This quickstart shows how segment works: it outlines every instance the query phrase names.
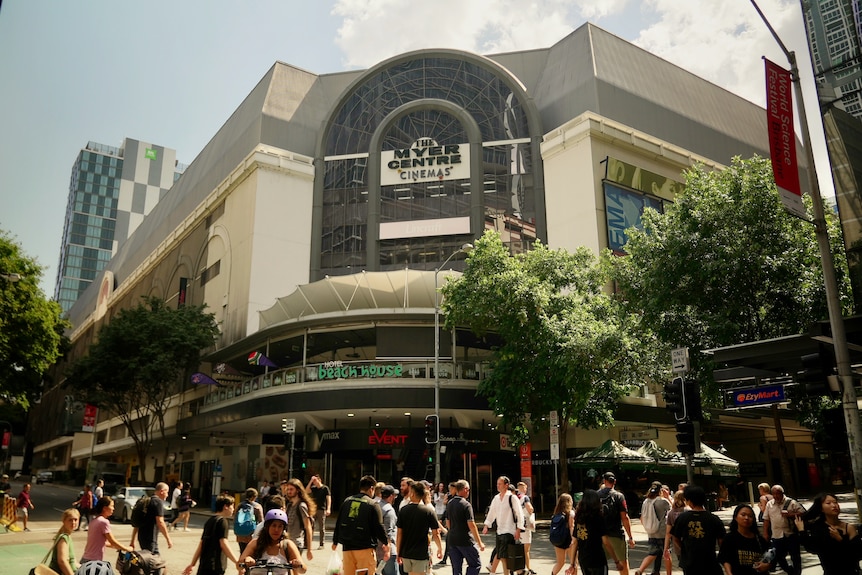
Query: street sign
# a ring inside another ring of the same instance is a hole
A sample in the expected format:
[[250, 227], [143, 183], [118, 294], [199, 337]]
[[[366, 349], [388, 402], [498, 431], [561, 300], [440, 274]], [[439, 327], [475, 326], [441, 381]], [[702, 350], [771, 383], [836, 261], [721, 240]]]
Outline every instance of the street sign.
[[754, 407], [784, 403], [788, 401], [785, 394], [785, 388], [783, 384], [754, 387], [738, 388], [725, 390], [725, 406], [728, 408], [739, 408]]
[[550, 443], [553, 444], [558, 444], [559, 442], [559, 428], [557, 427], [551, 427], [550, 430]]
[[676, 374], [679, 373], [687, 373], [689, 370], [689, 351], [687, 347], [677, 348], [672, 350], [672, 372]]
[[557, 462], [560, 458], [560, 451], [559, 444], [557, 443], [552, 443], [550, 446], [550, 451], [551, 459]]
[[557, 427], [559, 424], [558, 412], [555, 410], [551, 411], [550, 412], [549, 418], [551, 427]]
[[286, 433], [295, 433], [296, 427], [296, 419], [285, 419], [284, 422], [283, 431]]

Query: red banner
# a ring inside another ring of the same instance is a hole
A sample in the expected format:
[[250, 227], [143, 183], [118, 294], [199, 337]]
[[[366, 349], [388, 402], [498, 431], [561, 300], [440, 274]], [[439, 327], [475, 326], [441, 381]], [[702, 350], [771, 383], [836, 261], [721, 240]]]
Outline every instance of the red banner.
[[94, 432], [95, 430], [96, 421], [98, 409], [95, 405], [86, 404], [84, 409], [82, 429], [82, 432]]
[[2, 437], [2, 446], [0, 446], [4, 450], [8, 450], [10, 446], [11, 442], [11, 431], [4, 430]]
[[792, 79], [789, 71], [764, 58], [766, 70], [767, 104], [767, 121], [770, 152], [774, 176], [783, 205], [791, 213], [800, 217], [806, 216], [801, 196], [801, 191], [796, 153], [796, 142], [794, 128], [792, 93]]

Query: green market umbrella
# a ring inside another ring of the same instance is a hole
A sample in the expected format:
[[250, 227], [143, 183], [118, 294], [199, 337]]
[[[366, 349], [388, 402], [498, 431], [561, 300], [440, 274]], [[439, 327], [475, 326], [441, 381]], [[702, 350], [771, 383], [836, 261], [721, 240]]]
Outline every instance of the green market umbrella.
[[615, 467], [633, 469], [641, 469], [655, 464], [655, 460], [651, 457], [644, 455], [613, 440], [608, 440], [599, 446], [574, 458], [570, 465], [577, 468], [606, 467]]

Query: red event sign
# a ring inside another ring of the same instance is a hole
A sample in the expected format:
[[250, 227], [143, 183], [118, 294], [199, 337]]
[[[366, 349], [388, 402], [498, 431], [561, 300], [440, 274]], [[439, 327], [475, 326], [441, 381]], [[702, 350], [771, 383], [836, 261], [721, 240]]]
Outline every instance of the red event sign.
[[796, 153], [796, 144], [794, 128], [792, 93], [792, 79], [789, 71], [764, 58], [766, 70], [767, 104], [767, 121], [770, 152], [774, 176], [782, 202], [786, 209], [793, 214], [802, 217], [806, 216], [802, 200]]

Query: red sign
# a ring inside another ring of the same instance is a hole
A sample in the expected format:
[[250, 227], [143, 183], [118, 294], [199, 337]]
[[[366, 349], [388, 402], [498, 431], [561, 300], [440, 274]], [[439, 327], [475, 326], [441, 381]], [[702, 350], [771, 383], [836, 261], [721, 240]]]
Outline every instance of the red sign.
[[86, 404], [84, 409], [82, 429], [82, 432], [94, 432], [95, 430], [96, 421], [98, 409], [95, 405]]
[[6, 431], [4, 430], [2, 438], [2, 450], [8, 450], [10, 446], [11, 442], [11, 431]]
[[372, 446], [381, 445], [407, 445], [407, 440], [409, 436], [407, 434], [397, 435], [391, 434], [386, 428], [379, 432], [375, 428], [368, 437], [368, 444]]
[[767, 121], [771, 160], [775, 180], [783, 204], [790, 213], [802, 217], [806, 215], [802, 201], [796, 153], [796, 144], [794, 128], [792, 93], [792, 79], [789, 71], [764, 58], [766, 70], [767, 104]]

